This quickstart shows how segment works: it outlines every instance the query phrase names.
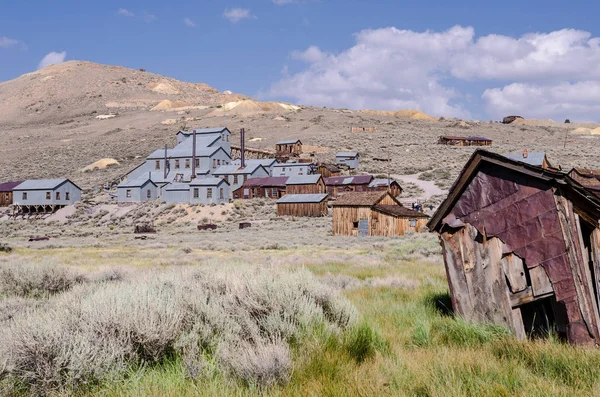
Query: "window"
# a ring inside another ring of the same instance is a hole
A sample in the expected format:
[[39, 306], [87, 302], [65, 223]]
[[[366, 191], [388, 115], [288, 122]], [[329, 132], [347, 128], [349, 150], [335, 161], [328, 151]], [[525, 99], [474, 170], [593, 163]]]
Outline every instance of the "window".
[[272, 196], [273, 198], [277, 198], [277, 190], [276, 188], [272, 188]]
[[66, 201], [70, 200], [70, 192], [66, 192], [65, 195], [65, 200], [68, 200]]
[[126, 196], [127, 198], [131, 198], [131, 191], [132, 190], [128, 189], [126, 191]]
[[233, 177], [233, 184], [238, 184], [238, 177], [239, 176], [235, 175]]
[[221, 164], [221, 163], [220, 159], [217, 159], [217, 166], [220, 166]]
[[268, 198], [270, 197], [270, 190], [269, 188], [265, 188], [265, 197]]
[[60, 197], [60, 192], [56, 192], [56, 199], [58, 202], [61, 198], [60, 199], [61, 195]]
[[416, 227], [417, 221], [415, 219], [411, 219], [410, 222], [410, 227]]
[[146, 194], [147, 199], [150, 199], [151, 197], [151, 190], [149, 189], [147, 189]]
[[5, 196], [5, 200], [7, 200], [8, 202], [9, 198], [9, 193], [6, 193]]
[[212, 162], [212, 167], [213, 169], [216, 168], [216, 159], [213, 159]]
[[224, 189], [222, 188], [220, 188], [219, 193], [219, 197], [222, 201], [224, 198]]
[[359, 224], [358, 220], [357, 222], [353, 222], [353, 227], [354, 229], [358, 229]]
[[193, 197], [194, 199], [198, 199], [199, 197], [199, 188], [194, 188], [193, 191]]
[[46, 200], [51, 200], [51, 192], [46, 192]]
[[225, 134], [222, 134], [221, 138], [222, 136], [222, 141], [225, 141]]
[[160, 162], [161, 161], [157, 160], [155, 162], [155, 169], [158, 170], [160, 169]]
[[22, 195], [22, 200], [27, 200], [27, 192], [23, 192]]
[[167, 160], [166, 163], [166, 169], [170, 169], [170, 160]]
[[195, 163], [196, 163], [196, 167], [200, 167], [200, 159], [198, 158], [196, 158]]
[[229, 135], [226, 135], [226, 141], [229, 142]]
[[212, 199], [212, 188], [207, 188], [207, 199]]
[[191, 165], [190, 161], [191, 163], [190, 159], [186, 159], [185, 162], [185, 168], [188, 169], [190, 168], [190, 163]]
[[179, 169], [180, 167], [180, 160], [175, 160], [175, 169]]
[[247, 181], [248, 177], [248, 175], [244, 175], [243, 177], [244, 183]]

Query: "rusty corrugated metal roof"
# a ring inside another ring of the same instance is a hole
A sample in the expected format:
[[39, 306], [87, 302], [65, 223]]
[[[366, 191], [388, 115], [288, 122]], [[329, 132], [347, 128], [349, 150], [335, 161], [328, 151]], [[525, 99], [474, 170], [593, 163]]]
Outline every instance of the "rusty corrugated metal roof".
[[324, 181], [327, 186], [336, 186], [353, 185], [364, 184], [368, 185], [372, 181], [374, 177], [371, 175], [359, 175], [355, 176], [339, 176], [326, 178]]
[[14, 188], [22, 183], [22, 181], [20, 182], [9, 182], [1, 183], [0, 186], [0, 192], [9, 192], [13, 190]]

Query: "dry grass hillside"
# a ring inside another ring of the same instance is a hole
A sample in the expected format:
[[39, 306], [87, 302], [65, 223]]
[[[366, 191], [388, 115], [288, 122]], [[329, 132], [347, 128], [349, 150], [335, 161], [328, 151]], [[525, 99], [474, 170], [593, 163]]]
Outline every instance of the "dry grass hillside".
[[[71, 61], [43, 69], [0, 84], [0, 181], [37, 177], [69, 177], [84, 187], [98, 186], [131, 169], [149, 153], [167, 143], [173, 146], [175, 132], [183, 126], [188, 128], [226, 125], [234, 134], [234, 141], [238, 139], [239, 128], [245, 127], [250, 147], [272, 148], [277, 140], [298, 137], [321, 159], [332, 161], [335, 151], [347, 149], [358, 150], [364, 157], [360, 171], [383, 173], [388, 167], [383, 159], [390, 150], [393, 174], [404, 175], [427, 171], [426, 177], [447, 188], [474, 148], [445, 147], [435, 144], [439, 135], [485, 136], [495, 140], [492, 150], [503, 152], [528, 150], [548, 152], [550, 159], [566, 168], [576, 165], [599, 169], [600, 136], [590, 132], [600, 126], [591, 124], [565, 124], [544, 120], [522, 120], [509, 126], [497, 123], [434, 118], [417, 111], [404, 110], [386, 111], [357, 111], [299, 106], [273, 102], [260, 102], [242, 95], [218, 91], [205, 84], [188, 83], [143, 71], [79, 61]], [[376, 133], [351, 133], [351, 127], [377, 127]], [[113, 164], [106, 167], [96, 167], [91, 164], [108, 159]]]

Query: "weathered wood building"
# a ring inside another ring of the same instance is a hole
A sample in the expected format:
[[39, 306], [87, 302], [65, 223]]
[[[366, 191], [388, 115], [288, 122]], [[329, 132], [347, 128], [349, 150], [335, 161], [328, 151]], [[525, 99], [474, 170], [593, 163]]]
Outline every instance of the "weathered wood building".
[[429, 230], [439, 232], [454, 311], [458, 315], [473, 322], [490, 322], [505, 326], [522, 339], [529, 333], [544, 333], [552, 329], [572, 343], [595, 345], [600, 343], [599, 303], [600, 299], [600, 199], [566, 174], [515, 161], [494, 153], [478, 150], [473, 154], [451, 189], [448, 196], [428, 224]]
[[590, 191], [597, 196], [600, 197], [600, 170], [594, 170], [578, 168], [574, 168], [569, 172], [569, 176], [585, 187], [586, 189]]
[[9, 206], [13, 204], [13, 191], [15, 187], [23, 182], [7, 182], [0, 184], [0, 207], [5, 207]]
[[472, 137], [450, 136], [440, 136], [438, 140], [438, 144], [458, 146], [492, 146], [493, 142], [492, 140], [484, 137]]
[[277, 216], [284, 216], [309, 217], [319, 217], [326, 216], [328, 212], [327, 201], [327, 194], [289, 194], [277, 200]]
[[355, 176], [343, 176], [326, 178], [324, 179], [327, 190], [330, 197], [334, 198], [348, 192], [360, 192], [369, 190], [369, 184], [373, 181], [374, 177], [371, 175], [359, 175]]
[[333, 202], [333, 235], [354, 236], [402, 236], [409, 230], [417, 232], [424, 228], [429, 217], [422, 213], [403, 207], [399, 201], [388, 192], [376, 192], [353, 192], [345, 194]]
[[326, 163], [322, 163], [317, 166], [317, 168], [316, 173], [321, 174], [323, 178], [327, 178], [331, 177], [340, 176], [341, 174], [341, 169], [340, 169], [333, 164]]
[[72, 204], [81, 200], [81, 189], [68, 179], [46, 179], [44, 180], [28, 180], [21, 183], [13, 189], [13, 202], [16, 212], [21, 213], [51, 213], [59, 209]]
[[274, 177], [256, 178], [248, 179], [242, 186], [233, 192], [233, 199], [241, 199], [264, 198], [278, 199], [286, 194], [286, 183], [289, 178], [285, 176], [283, 177]]
[[368, 187], [368, 191], [379, 191], [383, 192], [389, 190], [393, 197], [399, 197], [403, 190], [399, 183], [393, 179], [381, 178], [377, 178], [379, 179], [374, 179], [369, 183]]
[[276, 149], [276, 153], [278, 156], [287, 154], [288, 155], [298, 156], [298, 155], [302, 154], [302, 142], [298, 139], [294, 139], [290, 140], [284, 140], [277, 142], [275, 147]]
[[313, 174], [311, 175], [293, 176], [288, 178], [286, 182], [286, 194], [320, 194], [325, 193], [326, 189], [322, 176], [318, 174]]

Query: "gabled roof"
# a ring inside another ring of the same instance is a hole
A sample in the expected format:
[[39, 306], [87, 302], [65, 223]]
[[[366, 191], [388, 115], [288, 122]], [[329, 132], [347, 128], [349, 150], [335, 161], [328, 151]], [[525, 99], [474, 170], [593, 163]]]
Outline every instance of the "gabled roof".
[[403, 206], [393, 205], [376, 205], [372, 208], [377, 212], [381, 212], [380, 213], [396, 217], [421, 218], [429, 218], [429, 216], [423, 213], [407, 208]]
[[309, 175], [303, 175], [291, 176], [287, 181], [286, 185], [297, 185], [314, 184], [318, 183], [321, 178], [321, 174], [313, 174]]
[[552, 186], [560, 186], [567, 189], [584, 202], [588, 204], [590, 209], [595, 211], [600, 215], [600, 199], [575, 180], [564, 173], [535, 166], [522, 162], [491, 152], [479, 149], [475, 151], [450, 189], [450, 193], [432, 217], [428, 225], [429, 230], [440, 230], [444, 219], [456, 204], [465, 190], [476, 175], [482, 165], [487, 164], [502, 168], [538, 179]]
[[379, 178], [381, 179], [373, 179], [369, 184], [368, 186], [372, 188], [381, 187], [386, 187], [394, 183], [399, 184], [398, 182], [392, 179], [388, 180], [388, 179]]
[[64, 184], [68, 182], [74, 185], [77, 189], [82, 190], [69, 179], [63, 178], [61, 179], [50, 179], [32, 180], [28, 180], [23, 182], [14, 188], [13, 190], [53, 190]]
[[165, 191], [189, 191], [190, 187], [190, 185], [185, 183], [171, 183], [166, 186]]
[[326, 194], [293, 194], [289, 195], [286, 195], [276, 201], [276, 204], [284, 204], [305, 203], [320, 203], [325, 200], [329, 196]]
[[358, 156], [358, 153], [356, 152], [338, 152], [337, 154], [336, 152], [336, 157], [354, 157]]
[[276, 143], [276, 145], [294, 144], [300, 142], [298, 143], [303, 143], [299, 140], [301, 139], [293, 139], [289, 140], [283, 140]]
[[326, 169], [331, 172], [341, 172], [341, 169], [336, 166], [336, 165], [328, 163], [322, 163], [317, 166], [319, 167], [323, 167]]
[[243, 187], [285, 187], [287, 181], [290, 177], [284, 176], [280, 177], [272, 177], [250, 178], [244, 183]]
[[23, 182], [6, 182], [0, 184], [0, 192], [9, 192], [22, 183]]
[[374, 206], [378, 204], [385, 196], [391, 196], [398, 205], [402, 205], [387, 192], [375, 191], [370, 191], [368, 192], [348, 192], [344, 194], [335, 200], [332, 204], [334, 206]]
[[221, 175], [252, 174], [260, 168], [262, 168], [267, 174], [268, 172], [262, 165], [258, 164], [247, 164], [245, 168], [241, 168], [237, 165], [228, 165], [222, 166], [216, 169], [213, 173], [215, 175]]
[[181, 130], [177, 133], [179, 134], [180, 133], [184, 135], [192, 135], [194, 131], [195, 131], [197, 135], [208, 134], [223, 133], [221, 132], [226, 131], [231, 134], [231, 132], [225, 127], [216, 127], [214, 128], [203, 128], [195, 129], [191, 131], [185, 131]]
[[371, 175], [358, 175], [356, 176], [341, 176], [325, 178], [324, 182], [328, 186], [334, 186], [355, 185], [367, 185], [372, 182], [374, 177]]
[[529, 152], [525, 158], [523, 153], [518, 153], [504, 154], [504, 157], [516, 161], [531, 165], [538, 166], [542, 166], [546, 157], [546, 152]]
[[151, 180], [148, 176], [144, 176], [129, 181], [125, 181], [120, 183], [117, 187], [118, 188], [131, 188], [142, 187], [146, 185], [148, 183], [150, 183], [156, 187], [157, 187], [156, 183]]
[[281, 163], [275, 164], [274, 163], [273, 168], [290, 167], [307, 166], [309, 166], [313, 163], [305, 163], [296, 162], [292, 163]]
[[[186, 141], [179, 145], [175, 148], [167, 150], [167, 159], [176, 158], [191, 158], [193, 153], [192, 152], [192, 144], [186, 145]], [[211, 147], [206, 147], [201, 144], [197, 143], [196, 148], [196, 157], [209, 157], [213, 155], [219, 151], [223, 151], [229, 158], [230, 156], [221, 146]], [[150, 154], [146, 159], [153, 160], [159, 160], [164, 159], [164, 149], [159, 149]]]
[[194, 179], [190, 184], [190, 186], [218, 186], [222, 183], [228, 184], [228, 182], [221, 178], [208, 177], [206, 178]]

